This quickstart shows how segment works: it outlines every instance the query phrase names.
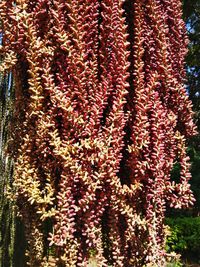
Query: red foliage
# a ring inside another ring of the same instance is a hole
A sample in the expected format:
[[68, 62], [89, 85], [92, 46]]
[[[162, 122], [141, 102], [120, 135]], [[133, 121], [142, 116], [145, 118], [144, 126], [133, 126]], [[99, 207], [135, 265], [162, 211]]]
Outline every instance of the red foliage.
[[[12, 154], [15, 159], [14, 188], [16, 202], [25, 225], [26, 235], [28, 242], [28, 259], [30, 266], [48, 266], [48, 259], [45, 255], [45, 237], [54, 249], [51, 256], [55, 258], [57, 266], [87, 266], [94, 255], [98, 266], [148, 266], [164, 266], [165, 256], [165, 234], [163, 221], [167, 204], [176, 208], [188, 207], [194, 200], [190, 187], [189, 159], [186, 154], [186, 138], [195, 134], [195, 127], [192, 120], [192, 106], [184, 87], [184, 60], [187, 42], [184, 23], [181, 18], [181, 8], [180, 1], [157, 0], [137, 0], [133, 1], [107, 0], [70, 0], [8, 1], [2, 0], [0, 6], [3, 36], [3, 46], [1, 50], [4, 60], [0, 68], [1, 73], [12, 70], [15, 80], [16, 107], [14, 112]], [[169, 176], [176, 161], [181, 165], [180, 181], [177, 185]], [[46, 238], [44, 232], [44, 222], [51, 222], [53, 229]]]

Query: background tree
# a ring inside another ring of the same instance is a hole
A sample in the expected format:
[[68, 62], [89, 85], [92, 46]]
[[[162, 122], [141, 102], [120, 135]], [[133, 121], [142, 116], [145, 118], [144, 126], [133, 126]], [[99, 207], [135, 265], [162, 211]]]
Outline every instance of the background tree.
[[[198, 128], [198, 133], [200, 130], [200, 59], [200, 0], [190, 0], [192, 1], [185, 0], [183, 3], [183, 11], [184, 19], [187, 25], [188, 35], [190, 40], [188, 53], [186, 58], [187, 74], [187, 85], [189, 96], [192, 101], [193, 105], [193, 109], [195, 112], [195, 121]], [[190, 140], [189, 153], [191, 158], [192, 166], [191, 173], [192, 171], [192, 178], [191, 183], [193, 191], [195, 195], [196, 200], [195, 207], [195, 214], [198, 214], [200, 210], [200, 134], [194, 137]]]
[[187, 66], [187, 71], [189, 91], [190, 98], [191, 98], [193, 102], [193, 106], [196, 111], [199, 110], [200, 89], [200, 64], [199, 60], [200, 56], [200, 1], [198, 0], [193, 0], [191, 1], [185, 0], [183, 5], [184, 15], [184, 20], [186, 21], [190, 43], [189, 44], [189, 50], [186, 58]]

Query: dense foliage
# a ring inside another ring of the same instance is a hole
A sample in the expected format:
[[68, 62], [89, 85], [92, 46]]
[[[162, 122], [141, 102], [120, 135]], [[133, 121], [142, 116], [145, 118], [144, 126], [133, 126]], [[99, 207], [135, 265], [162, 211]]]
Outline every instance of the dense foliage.
[[[196, 200], [193, 208], [185, 211], [170, 211], [171, 218], [166, 220], [166, 222], [170, 227], [171, 234], [168, 238], [167, 245], [167, 251], [174, 251], [182, 255], [182, 261], [187, 262], [187, 261], [199, 263], [200, 233], [200, 224], [199, 217], [194, 218], [193, 216], [199, 216], [200, 208], [200, 139], [199, 134], [190, 140], [189, 143], [188, 154], [190, 155], [191, 165], [191, 175], [192, 173], [191, 186]], [[200, 112], [199, 114], [200, 102], [200, 64], [199, 60], [200, 56], [200, 0], [185, 0], [183, 3], [184, 18], [186, 22], [190, 42], [188, 48], [188, 53], [186, 58], [187, 74], [187, 79], [186, 83], [189, 96], [193, 103], [193, 109], [195, 112], [195, 121], [198, 127], [198, 132], [200, 129]], [[176, 165], [174, 168], [172, 173], [173, 179], [177, 180], [180, 170], [180, 166]], [[185, 219], [184, 216], [188, 216]]]
[[194, 260], [195, 261], [199, 261], [200, 259], [199, 254], [200, 256], [200, 218], [198, 217], [195, 218], [191, 217], [182, 217], [178, 218], [169, 218], [165, 221], [170, 227], [171, 232], [168, 238], [167, 243], [167, 250], [170, 251], [174, 251], [181, 254], [183, 258], [184, 259], [189, 258]]
[[[195, 201], [188, 182], [191, 177], [189, 159], [186, 152], [186, 139], [195, 134], [192, 106], [184, 87], [185, 76], [184, 61], [188, 41], [183, 21], [180, 1], [154, 0], [144, 0], [126, 1], [114, 0], [50, 1], [46, 0], [32, 1], [8, 1], [2, 0], [0, 6], [2, 43], [0, 72], [2, 81], [8, 78], [11, 72], [14, 78], [14, 108], [9, 129], [12, 135], [9, 144], [4, 137], [2, 151], [7, 144], [10, 155], [14, 160], [14, 172], [12, 186], [13, 199], [24, 224], [27, 243], [27, 258], [29, 266], [86, 266], [93, 260], [99, 266], [165, 266], [165, 233], [164, 218], [167, 205], [176, 208], [188, 207]], [[173, 181], [170, 176], [172, 169], [178, 163], [180, 168], [180, 176], [177, 182]], [[2, 155], [3, 163], [8, 155]], [[5, 85], [2, 91], [10, 87]]]
[[[188, 54], [186, 58], [187, 70], [187, 84], [189, 96], [193, 103], [193, 109], [195, 112], [195, 122], [198, 128], [198, 133], [200, 130], [200, 59], [200, 0], [185, 0], [183, 7], [184, 14], [184, 18], [187, 24], [189, 38], [190, 40]], [[193, 215], [198, 215], [200, 211], [200, 190], [199, 192], [200, 185], [200, 181], [199, 177], [200, 171], [200, 134], [191, 139], [189, 143], [189, 154], [191, 158], [192, 167], [191, 171], [192, 175], [191, 185], [196, 199]]]

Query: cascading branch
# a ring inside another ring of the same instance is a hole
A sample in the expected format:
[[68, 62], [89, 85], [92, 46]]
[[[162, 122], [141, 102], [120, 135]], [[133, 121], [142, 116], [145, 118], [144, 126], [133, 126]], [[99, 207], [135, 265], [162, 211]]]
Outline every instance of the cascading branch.
[[[29, 266], [88, 266], [92, 262], [96, 262], [96, 266], [136, 267], [147, 266], [165, 266], [165, 228], [163, 222], [167, 205], [176, 208], [188, 207], [195, 200], [189, 186], [189, 159], [186, 154], [186, 138], [195, 134], [196, 130], [192, 120], [193, 115], [192, 108], [184, 87], [184, 61], [187, 43], [184, 24], [181, 18], [181, 1], [157, 0], [82, 0], [78, 1], [50, 0], [29, 1], [25, 0], [12, 1], [2, 0], [0, 4], [1, 26], [3, 41], [0, 47], [2, 61], [0, 67], [1, 75], [7, 75], [11, 70], [15, 83], [15, 105], [11, 127], [12, 141], [9, 145], [10, 155], [15, 161], [13, 189], [15, 201], [24, 224], [27, 243], [27, 259]], [[177, 184], [169, 177], [175, 163], [180, 165], [180, 180]]]

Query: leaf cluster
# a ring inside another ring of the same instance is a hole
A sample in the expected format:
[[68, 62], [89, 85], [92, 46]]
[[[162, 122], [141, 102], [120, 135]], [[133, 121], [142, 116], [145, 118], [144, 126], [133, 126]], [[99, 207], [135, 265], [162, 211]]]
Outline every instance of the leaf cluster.
[[[166, 248], [168, 252], [176, 251], [174, 252], [179, 253], [182, 255], [190, 255], [190, 257], [195, 257], [200, 254], [200, 218], [198, 217], [193, 218], [191, 217], [180, 217], [178, 218], [168, 218], [166, 219], [166, 223], [170, 228], [171, 234], [168, 236], [166, 244]], [[198, 260], [200, 259], [195, 259]]]

